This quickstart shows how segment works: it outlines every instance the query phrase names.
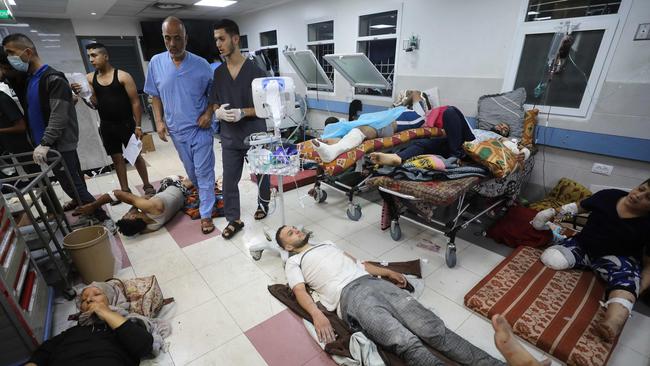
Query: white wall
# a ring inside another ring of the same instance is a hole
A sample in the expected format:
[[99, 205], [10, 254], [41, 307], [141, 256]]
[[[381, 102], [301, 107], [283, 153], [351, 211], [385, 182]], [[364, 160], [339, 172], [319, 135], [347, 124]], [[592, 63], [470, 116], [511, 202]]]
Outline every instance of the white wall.
[[81, 36], [141, 36], [140, 20], [136, 18], [122, 17], [112, 17], [104, 16], [101, 20], [81, 19], [71, 19], [73, 26], [76, 35]]

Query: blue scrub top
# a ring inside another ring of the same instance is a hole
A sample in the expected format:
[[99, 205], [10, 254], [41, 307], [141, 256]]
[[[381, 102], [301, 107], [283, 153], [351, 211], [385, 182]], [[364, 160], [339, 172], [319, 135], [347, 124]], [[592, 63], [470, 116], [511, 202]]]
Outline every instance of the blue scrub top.
[[27, 114], [28, 118], [27, 120], [30, 128], [33, 145], [35, 146], [39, 145], [45, 132], [46, 122], [42, 113], [39, 92], [39, 84], [42, 75], [49, 66], [48, 65], [44, 65], [33, 74], [29, 76], [27, 84]]
[[213, 73], [209, 63], [201, 57], [186, 51], [186, 55], [180, 66], [176, 67], [169, 53], [165, 52], [155, 55], [149, 63], [144, 90], [148, 95], [159, 97], [163, 103], [164, 116], [169, 132], [173, 137], [184, 138], [191, 138], [198, 128], [197, 120], [205, 110], [208, 104], [208, 97], [212, 82]]

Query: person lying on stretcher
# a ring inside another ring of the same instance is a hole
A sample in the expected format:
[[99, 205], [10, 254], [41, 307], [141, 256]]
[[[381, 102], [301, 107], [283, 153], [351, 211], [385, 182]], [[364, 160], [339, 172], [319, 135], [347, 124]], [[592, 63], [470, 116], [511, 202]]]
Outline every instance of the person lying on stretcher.
[[646, 295], [650, 286], [650, 178], [628, 193], [617, 189], [602, 190], [579, 202], [567, 204], [558, 209], [550, 208], [539, 212], [531, 223], [538, 230], [548, 229], [551, 222], [581, 213], [590, 212], [587, 222], [580, 233], [546, 249], [541, 256], [541, 261], [547, 266], [556, 270], [563, 270], [573, 268], [594, 270], [607, 284], [604, 306], [607, 310], [605, 318], [596, 330], [604, 340], [611, 341], [619, 335], [627, 319], [631, 314], [634, 303], [640, 295]]
[[400, 101], [400, 105], [386, 111], [363, 114], [354, 121], [343, 121], [335, 123], [327, 123], [322, 138], [313, 140], [314, 148], [324, 163], [333, 161], [337, 156], [358, 146], [365, 140], [380, 137], [389, 137], [404, 130], [420, 127], [424, 124], [427, 112], [431, 109], [431, 105], [426, 96], [418, 91], [410, 91], [408, 98]]
[[116, 200], [130, 204], [133, 206], [120, 220], [116, 222], [118, 229], [122, 234], [128, 236], [155, 231], [159, 229], [176, 215], [178, 211], [182, 209], [185, 203], [185, 199], [193, 185], [189, 178], [178, 176], [170, 176], [161, 180], [161, 186], [157, 193], [150, 197], [140, 197], [121, 190], [116, 190], [102, 195], [96, 201], [80, 207], [75, 210], [75, 215], [91, 213], [99, 207]]

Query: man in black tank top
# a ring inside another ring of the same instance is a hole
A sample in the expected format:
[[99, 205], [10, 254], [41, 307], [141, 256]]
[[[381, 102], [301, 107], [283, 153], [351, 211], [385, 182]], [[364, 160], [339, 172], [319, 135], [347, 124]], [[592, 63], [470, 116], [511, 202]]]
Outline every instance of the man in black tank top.
[[[126, 146], [131, 136], [135, 134], [138, 139], [142, 138], [141, 121], [142, 109], [133, 77], [126, 72], [115, 68], [110, 64], [108, 52], [104, 45], [100, 43], [93, 43], [86, 46], [87, 53], [90, 62], [96, 70], [93, 74], [89, 72], [86, 76], [93, 92], [88, 105], [92, 108], [97, 109], [100, 117], [100, 133], [106, 153], [111, 156], [118, 178], [121, 190], [126, 192], [130, 192], [128, 184], [125, 159], [122, 154], [122, 145]], [[156, 192], [148, 179], [146, 164], [142, 156], [138, 156], [135, 166], [144, 184], [143, 188], [146, 195], [152, 195]], [[81, 90], [81, 85], [74, 83], [70, 85], [77, 95]]]

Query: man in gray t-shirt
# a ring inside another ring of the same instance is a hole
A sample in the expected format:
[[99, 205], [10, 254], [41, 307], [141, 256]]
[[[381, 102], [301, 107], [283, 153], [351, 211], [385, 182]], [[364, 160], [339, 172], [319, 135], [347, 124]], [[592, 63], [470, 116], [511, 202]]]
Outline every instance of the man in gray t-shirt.
[[[239, 30], [236, 23], [225, 18], [214, 26], [214, 37], [221, 55], [226, 61], [215, 70], [209, 103], [217, 106], [216, 115], [220, 122], [222, 150], [224, 211], [228, 224], [221, 234], [225, 239], [229, 239], [242, 229], [244, 224], [240, 217], [240, 205], [238, 184], [241, 178], [244, 161], [248, 148], [244, 142], [250, 134], [266, 131], [266, 122], [256, 116], [254, 106], [251, 85], [254, 78], [266, 77], [265, 73], [257, 67], [255, 63], [241, 54], [239, 43]], [[270, 196], [269, 176], [257, 176], [259, 187], [258, 207], [255, 213], [255, 220], [263, 219], [267, 215]]]
[[159, 229], [176, 215], [184, 206], [186, 197], [193, 186], [192, 182], [188, 178], [179, 176], [170, 176], [161, 180], [161, 186], [156, 194], [150, 197], [141, 197], [119, 190], [104, 194], [94, 202], [80, 207], [75, 210], [74, 215], [83, 214], [87, 214], [101, 206], [112, 202], [116, 200], [132, 205], [131, 209], [119, 220], [116, 223], [118, 230], [124, 235], [128, 236], [155, 231]]

